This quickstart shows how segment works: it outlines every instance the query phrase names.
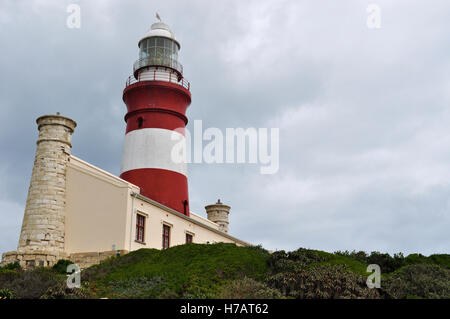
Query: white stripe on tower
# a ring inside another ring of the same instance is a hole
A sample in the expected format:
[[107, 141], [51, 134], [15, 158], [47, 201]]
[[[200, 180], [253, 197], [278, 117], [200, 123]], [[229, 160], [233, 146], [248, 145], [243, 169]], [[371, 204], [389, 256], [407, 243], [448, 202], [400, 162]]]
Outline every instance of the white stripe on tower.
[[178, 163], [171, 159], [172, 150], [175, 145], [181, 143], [185, 143], [185, 138], [182, 134], [172, 130], [157, 128], [144, 128], [131, 131], [126, 134], [124, 143], [121, 173], [136, 169], [151, 168], [163, 169], [177, 172], [187, 177], [187, 166], [186, 161]]

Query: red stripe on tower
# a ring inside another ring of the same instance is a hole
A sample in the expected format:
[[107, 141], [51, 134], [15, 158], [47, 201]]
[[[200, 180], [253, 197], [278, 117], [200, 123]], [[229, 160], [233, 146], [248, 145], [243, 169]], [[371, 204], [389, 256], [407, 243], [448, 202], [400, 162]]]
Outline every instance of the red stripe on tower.
[[181, 213], [189, 216], [189, 207], [187, 173], [186, 162], [172, 159], [172, 151], [176, 144], [185, 142], [184, 132], [187, 122], [186, 111], [191, 102], [190, 85], [183, 77], [182, 65], [177, 60], [180, 45], [166, 24], [159, 22], [152, 25], [151, 29], [145, 37], [139, 41], [139, 60], [135, 61], [133, 75], [128, 78], [123, 94], [123, 100], [128, 108], [125, 118], [127, 124], [120, 177], [140, 187], [141, 194]]

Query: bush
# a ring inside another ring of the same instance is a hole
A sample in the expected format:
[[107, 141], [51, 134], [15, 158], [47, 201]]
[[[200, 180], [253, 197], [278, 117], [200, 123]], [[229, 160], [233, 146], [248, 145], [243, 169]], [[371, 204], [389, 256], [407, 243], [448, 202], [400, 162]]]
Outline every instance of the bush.
[[394, 254], [394, 258], [389, 255], [390, 254], [377, 252], [375, 251], [370, 254], [367, 258], [367, 264], [376, 264], [380, 266], [382, 274], [383, 273], [389, 273], [394, 271], [398, 269], [403, 266], [405, 262], [404, 259], [403, 255], [401, 253], [397, 254]]
[[[165, 250], [147, 249], [142, 249], [111, 259], [100, 264], [86, 269], [82, 273], [82, 281], [88, 281], [94, 284], [97, 296], [101, 297], [112, 292], [109, 288], [112, 282], [126, 283], [137, 278], [147, 278], [147, 280], [157, 277], [165, 278], [165, 283], [161, 285], [161, 294], [167, 298], [211, 298], [218, 294], [226, 282], [247, 276], [257, 280], [265, 277], [268, 271], [267, 263], [270, 253], [258, 247], [239, 247], [233, 244], [218, 243], [206, 245], [199, 244], [179, 245]], [[142, 295], [146, 297], [154, 296], [151, 290], [148, 295]]]
[[14, 297], [14, 296], [13, 292], [8, 289], [0, 289], [0, 299], [13, 299]]
[[397, 271], [386, 279], [382, 281], [382, 289], [395, 298], [405, 299], [406, 298], [450, 298], [450, 270], [437, 265], [425, 264], [415, 264], [406, 266]]
[[16, 270], [12, 270], [1, 268], [0, 269], [0, 289], [7, 288], [8, 284], [20, 276], [21, 271]]
[[67, 267], [72, 264], [73, 264], [73, 261], [61, 259], [57, 261], [57, 262], [52, 268], [53, 271], [59, 274], [67, 274]]
[[179, 298], [179, 295], [171, 289], [167, 288], [157, 297], [160, 299], [175, 299]]
[[283, 261], [287, 260], [287, 253], [283, 250], [279, 250], [281, 251], [276, 251], [272, 253], [267, 261], [267, 265], [275, 272], [280, 271], [280, 270], [285, 268], [285, 265], [281, 264]]
[[273, 273], [283, 272], [290, 271], [294, 271], [298, 269], [298, 267], [300, 267], [303, 265], [298, 262], [293, 260], [289, 260], [289, 254], [283, 250], [281, 251], [277, 251], [273, 253], [270, 257], [267, 262], [268, 265], [271, 269]]
[[330, 254], [322, 252], [307, 249], [303, 248], [300, 248], [296, 250], [288, 253], [287, 256], [288, 259], [297, 262], [305, 264], [309, 264], [322, 262], [327, 260], [330, 259]]
[[367, 257], [368, 257], [367, 253], [363, 251], [358, 251], [357, 253], [354, 249], [351, 253], [347, 250], [345, 251], [338, 251], [333, 254], [337, 255], [351, 258], [358, 261], [362, 263], [367, 263]]
[[423, 264], [433, 264], [445, 267], [450, 269], [450, 254], [434, 254], [427, 257], [421, 254], [411, 254], [406, 257], [404, 257], [402, 253], [394, 254], [392, 258], [388, 253], [382, 253], [375, 251], [369, 255], [362, 251], [357, 252], [355, 251], [350, 252], [348, 251], [338, 251], [334, 253], [337, 256], [341, 256], [348, 257], [366, 264], [377, 264], [380, 266], [382, 273], [391, 273], [406, 265]]
[[20, 262], [13, 262], [15, 263], [10, 263], [3, 267], [1, 267], [2, 269], [7, 270], [20, 270], [22, 269], [19, 263]]
[[80, 288], [68, 288], [66, 281], [59, 281], [56, 285], [50, 286], [44, 294], [39, 299], [84, 299], [89, 298], [89, 288], [88, 290], [89, 285], [87, 284], [82, 285]]
[[425, 256], [421, 254], [410, 254], [405, 258], [405, 262], [407, 265], [420, 264], [425, 264], [429, 263], [428, 258]]
[[282, 298], [281, 292], [277, 290], [268, 286], [264, 283], [259, 282], [245, 276], [243, 279], [233, 281], [226, 285], [223, 290], [219, 296], [219, 298], [228, 299], [277, 299]]
[[307, 267], [326, 265], [343, 265], [353, 272], [360, 275], [366, 275], [366, 270], [367, 266], [365, 264], [345, 255], [344, 253], [338, 254], [340, 253], [333, 254], [321, 251], [320, 251], [301, 248], [295, 251], [287, 253], [284, 251], [278, 251], [273, 253], [268, 260], [268, 265], [271, 269], [273, 274], [281, 272], [294, 272], [299, 271], [307, 266]]
[[432, 254], [434, 255], [431, 255], [427, 258], [434, 264], [439, 265], [450, 269], [450, 254]]
[[267, 255], [270, 253], [265, 249], [263, 248], [261, 244], [258, 245], [248, 246], [247, 249], [253, 250], [258, 252], [263, 255]]
[[112, 281], [108, 283], [109, 292], [107, 297], [114, 298], [155, 298], [160, 295], [164, 288], [166, 283], [166, 279], [162, 277], [157, 276], [150, 278], [144, 277], [140, 277], [131, 279], [123, 280]]
[[274, 273], [281, 272], [289, 272], [296, 271], [305, 265], [308, 265], [314, 263], [322, 262], [328, 259], [323, 255], [321, 255], [316, 251], [300, 248], [298, 250], [286, 253], [284, 250], [274, 252], [268, 259], [268, 265]]
[[364, 277], [355, 274], [349, 271], [346, 267], [337, 265], [331, 266], [320, 266], [306, 267], [295, 272], [290, 272], [280, 273], [268, 278], [267, 283], [269, 286], [280, 290], [285, 297], [291, 297], [299, 299], [317, 299], [363, 298], [378, 299], [380, 296], [377, 290], [368, 288]]
[[351, 251], [353, 252], [345, 251], [337, 251], [334, 255], [341, 256], [351, 258], [359, 262], [366, 264], [376, 264], [380, 266], [382, 273], [390, 273], [400, 268], [405, 265], [405, 259], [402, 253], [394, 254], [393, 258], [388, 253], [382, 253], [374, 251], [369, 255], [363, 251]]
[[56, 285], [60, 282], [65, 279], [65, 276], [62, 277], [56, 274], [49, 269], [40, 267], [32, 270], [22, 271], [13, 271], [9, 270], [9, 273], [5, 274], [9, 277], [0, 281], [0, 288], [5, 288], [11, 290], [16, 298], [33, 299], [39, 298], [46, 292], [48, 288]]
[[216, 269], [216, 273], [212, 276], [214, 276], [212, 281], [203, 277], [198, 274], [191, 274], [183, 286], [183, 291], [178, 291], [180, 297], [184, 299], [209, 299], [214, 298], [220, 289], [222, 283], [221, 280], [218, 280], [218, 277], [225, 277], [221, 270]]

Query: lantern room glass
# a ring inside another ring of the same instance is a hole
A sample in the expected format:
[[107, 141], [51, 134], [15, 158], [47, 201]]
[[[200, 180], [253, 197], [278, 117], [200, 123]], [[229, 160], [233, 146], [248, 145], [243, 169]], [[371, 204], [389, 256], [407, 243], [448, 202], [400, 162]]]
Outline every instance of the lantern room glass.
[[160, 65], [169, 65], [176, 64], [178, 57], [178, 45], [172, 40], [167, 38], [161, 37], [152, 37], [142, 40], [140, 45], [139, 58], [141, 59], [145, 59], [153, 64]]

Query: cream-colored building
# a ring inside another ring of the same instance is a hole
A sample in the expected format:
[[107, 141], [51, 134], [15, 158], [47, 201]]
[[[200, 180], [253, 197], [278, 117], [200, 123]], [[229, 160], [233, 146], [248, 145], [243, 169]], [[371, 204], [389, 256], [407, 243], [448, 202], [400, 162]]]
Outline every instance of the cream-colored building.
[[71, 155], [71, 137], [76, 125], [74, 120], [58, 115], [44, 115], [37, 119], [39, 133], [36, 154], [18, 247], [16, 251], [9, 252], [2, 254], [2, 266], [18, 260], [23, 267], [44, 266], [51, 266], [59, 259], [70, 259], [82, 268], [97, 263], [106, 258], [143, 248], [151, 248], [162, 249], [191, 242], [196, 243], [205, 243], [226, 242], [245, 247], [249, 244], [228, 234], [228, 216], [230, 207], [219, 202], [205, 207], [208, 219], [191, 212], [189, 217], [141, 195], [139, 187]]

